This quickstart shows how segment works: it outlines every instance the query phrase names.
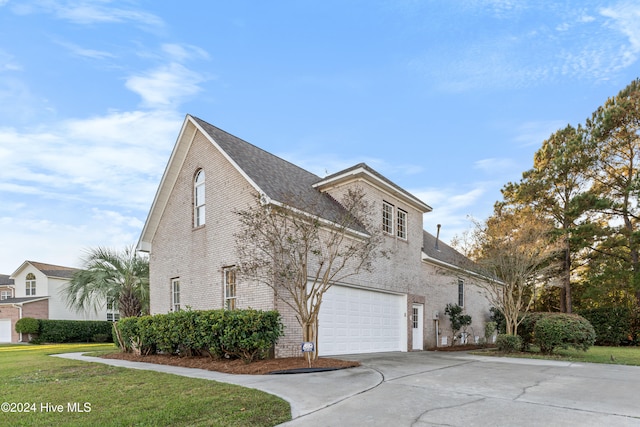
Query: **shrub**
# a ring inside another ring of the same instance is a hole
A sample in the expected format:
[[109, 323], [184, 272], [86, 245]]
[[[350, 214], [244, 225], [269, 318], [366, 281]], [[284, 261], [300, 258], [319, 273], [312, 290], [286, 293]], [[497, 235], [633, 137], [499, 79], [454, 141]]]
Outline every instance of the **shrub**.
[[76, 342], [92, 342], [94, 336], [102, 334], [109, 336], [111, 335], [112, 322], [107, 321], [91, 321], [69, 320], [58, 320], [40, 319], [40, 334], [39, 339], [43, 342], [59, 343]]
[[497, 323], [496, 324], [496, 329], [499, 334], [506, 334], [506, 322], [505, 318], [503, 314], [500, 310], [495, 307], [490, 307], [490, 313], [489, 317], [490, 321]]
[[567, 348], [570, 346], [585, 351], [594, 344], [596, 335], [593, 326], [584, 318], [578, 315], [573, 314], [555, 313], [549, 313], [543, 318], [537, 321], [534, 327], [534, 343], [539, 345], [541, 353], [550, 354], [557, 348]]
[[20, 333], [33, 334], [38, 334], [40, 327], [40, 323], [38, 319], [33, 318], [29, 317], [25, 317], [20, 319], [16, 322], [15, 327], [16, 332]]
[[486, 322], [485, 326], [484, 337], [485, 343], [489, 343], [493, 335], [497, 328], [497, 326], [495, 322], [491, 321], [487, 322]]
[[516, 335], [498, 334], [496, 341], [496, 345], [499, 351], [506, 353], [512, 353], [520, 350], [522, 344], [522, 340], [520, 336]]
[[534, 328], [536, 323], [541, 319], [551, 314], [547, 312], [533, 312], [520, 315], [521, 322], [518, 327], [517, 333], [522, 339], [522, 350], [525, 351], [529, 349], [531, 344], [533, 344], [534, 340]]
[[277, 341], [283, 331], [278, 312], [273, 311], [267, 312], [263, 312], [255, 310], [234, 310], [225, 312], [224, 326], [224, 330], [220, 338], [220, 348], [226, 353], [240, 358], [246, 362], [250, 362], [262, 358], [266, 357], [268, 351]]
[[617, 346], [629, 339], [629, 337], [633, 335], [631, 329], [632, 319], [633, 315], [632, 310], [626, 307], [601, 307], [592, 309], [580, 311], [580, 314], [591, 323], [596, 333], [596, 344], [608, 346]]
[[159, 315], [127, 318], [119, 320], [117, 327], [125, 347], [122, 351], [132, 351], [144, 355], [153, 353], [157, 351], [168, 354], [192, 355], [206, 353], [217, 357], [226, 356], [237, 357], [249, 362], [265, 356], [283, 333], [283, 329], [279, 313], [274, 311], [242, 310], [219, 310], [197, 311], [187, 310]]
[[[466, 330], [468, 326], [472, 323], [472, 319], [470, 315], [462, 314], [463, 308], [456, 304], [447, 304], [445, 308], [445, 312], [449, 317], [453, 336], [451, 345], [454, 345], [455, 341], [459, 338], [466, 338]], [[459, 332], [462, 328], [462, 333], [459, 334]]]

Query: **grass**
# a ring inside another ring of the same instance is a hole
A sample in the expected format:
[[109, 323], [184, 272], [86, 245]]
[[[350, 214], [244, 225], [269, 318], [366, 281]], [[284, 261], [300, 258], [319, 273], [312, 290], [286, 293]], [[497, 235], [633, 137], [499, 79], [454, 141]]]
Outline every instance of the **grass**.
[[[290, 406], [284, 400], [260, 391], [208, 380], [187, 378], [168, 374], [114, 367], [106, 365], [67, 360], [47, 356], [53, 353], [114, 351], [113, 345], [98, 344], [38, 345], [0, 345], [0, 403], [9, 402], [16, 410], [25, 407], [30, 411], [14, 412], [0, 412], [0, 425], [41, 426], [83, 426], [87, 425], [118, 426], [271, 426], [290, 420]], [[51, 412], [52, 408], [59, 409], [62, 404], [62, 411]], [[69, 409], [83, 409], [74, 413]]]
[[569, 361], [580, 362], [614, 364], [629, 365], [640, 366], [640, 347], [610, 347], [596, 346], [592, 347], [586, 352], [572, 348], [566, 349], [556, 349], [552, 355], [544, 355], [538, 352], [536, 347], [532, 346], [532, 350], [528, 352], [505, 354], [493, 351], [477, 352], [474, 354], [514, 357], [543, 359]]

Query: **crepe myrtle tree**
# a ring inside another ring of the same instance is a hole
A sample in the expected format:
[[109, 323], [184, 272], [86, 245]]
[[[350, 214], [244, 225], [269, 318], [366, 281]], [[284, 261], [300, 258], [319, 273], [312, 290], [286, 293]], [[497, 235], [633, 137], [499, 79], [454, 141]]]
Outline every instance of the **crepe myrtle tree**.
[[367, 200], [361, 188], [347, 190], [340, 201], [341, 209], [332, 209], [333, 217], [329, 220], [322, 215], [326, 203], [337, 203], [327, 195], [319, 193], [312, 199], [294, 195], [286, 198], [287, 202], [272, 202], [262, 195], [253, 206], [238, 212], [242, 230], [236, 234], [236, 249], [239, 261], [238, 269], [241, 276], [267, 285], [275, 291], [276, 297], [292, 308], [302, 329], [302, 341], [316, 344], [313, 359], [317, 359], [317, 344], [318, 318], [324, 293], [334, 284], [365, 271], [373, 271], [373, 261], [381, 257], [387, 257], [387, 253], [381, 249], [382, 237], [381, 226], [374, 221], [379, 218], [375, 204]]
[[544, 282], [550, 271], [557, 269], [553, 261], [558, 259], [559, 242], [548, 239], [552, 229], [550, 221], [536, 217], [529, 208], [515, 209], [497, 204], [493, 215], [483, 223], [476, 222], [472, 235], [474, 246], [473, 256], [478, 272], [485, 278], [477, 283], [483, 289], [490, 303], [504, 316], [507, 335], [517, 335], [518, 327], [534, 302], [536, 285]]

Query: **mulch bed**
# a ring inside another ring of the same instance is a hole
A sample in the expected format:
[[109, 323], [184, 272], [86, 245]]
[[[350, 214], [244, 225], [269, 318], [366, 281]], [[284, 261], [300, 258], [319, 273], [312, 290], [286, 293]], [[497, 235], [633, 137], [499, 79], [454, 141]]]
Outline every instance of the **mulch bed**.
[[[207, 356], [199, 357], [192, 357], [169, 355], [156, 355], [140, 356], [130, 353], [119, 353], [102, 354], [103, 358], [126, 360], [138, 362], [152, 363], [202, 369], [234, 374], [264, 375], [277, 371], [294, 370], [309, 368], [309, 364], [305, 358], [299, 357], [259, 360], [251, 363], [246, 363], [240, 360], [220, 359], [213, 359]], [[311, 368], [336, 369], [341, 369], [360, 366], [360, 362], [328, 358], [320, 358], [311, 364]]]

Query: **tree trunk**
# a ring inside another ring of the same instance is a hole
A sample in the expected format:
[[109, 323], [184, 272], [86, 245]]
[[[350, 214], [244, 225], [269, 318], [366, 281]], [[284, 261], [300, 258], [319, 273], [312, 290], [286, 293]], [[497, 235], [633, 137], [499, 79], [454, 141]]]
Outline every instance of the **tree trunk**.
[[317, 334], [315, 333], [317, 329], [317, 319], [309, 319], [308, 321], [304, 322], [302, 326], [303, 332], [303, 342], [310, 342], [314, 343], [314, 352], [313, 350], [311, 360], [317, 360], [318, 356], [318, 349]]

